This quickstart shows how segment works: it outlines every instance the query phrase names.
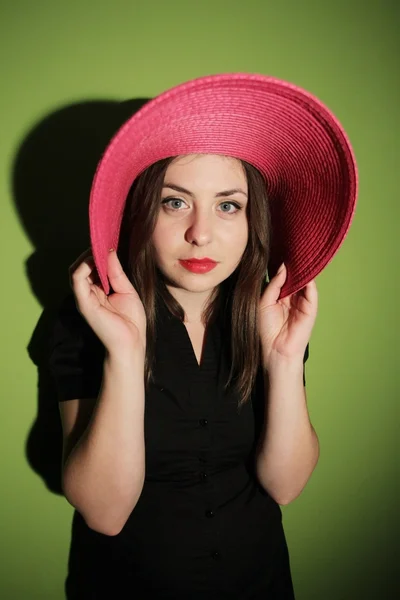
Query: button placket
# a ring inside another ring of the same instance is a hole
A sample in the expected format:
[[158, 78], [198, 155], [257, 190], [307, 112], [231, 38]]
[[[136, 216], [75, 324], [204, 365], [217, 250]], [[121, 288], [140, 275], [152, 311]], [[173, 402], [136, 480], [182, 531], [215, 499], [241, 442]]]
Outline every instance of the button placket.
[[[208, 474], [205, 470], [204, 466], [208, 461], [207, 455], [209, 448], [209, 437], [207, 436], [204, 441], [202, 445], [202, 449], [200, 454], [198, 458], [201, 465], [200, 479], [202, 482], [206, 482], [208, 478]], [[208, 432], [209, 420], [206, 418], [201, 418], [197, 420], [202, 429]], [[208, 443], [206, 445], [206, 439]], [[205, 449], [207, 446], [207, 450]]]
[[207, 381], [206, 372], [202, 372], [203, 380], [201, 381], [192, 382], [190, 389], [192, 401], [197, 409], [197, 434], [199, 443], [198, 450], [198, 480], [203, 492], [203, 508], [204, 530], [208, 540], [208, 547], [210, 556], [217, 552], [216, 558], [221, 557], [217, 550], [218, 544], [218, 516], [213, 508], [216, 502], [215, 491], [213, 484], [213, 479], [210, 474], [210, 469], [209, 462], [212, 456], [213, 428], [213, 416], [216, 406], [214, 395], [215, 382], [211, 380]]

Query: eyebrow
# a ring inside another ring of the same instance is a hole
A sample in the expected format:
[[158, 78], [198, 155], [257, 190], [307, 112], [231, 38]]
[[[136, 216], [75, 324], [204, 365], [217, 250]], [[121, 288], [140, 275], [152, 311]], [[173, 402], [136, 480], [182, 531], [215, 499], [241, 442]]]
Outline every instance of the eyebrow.
[[[235, 188], [228, 190], [222, 191], [216, 194], [215, 197], [225, 197], [230, 196], [236, 193], [240, 193], [243, 194], [247, 199], [247, 194], [242, 190], [239, 188]], [[193, 193], [186, 189], [180, 186], [170, 183], [164, 183], [163, 188], [168, 188], [186, 194], [191, 197], [195, 196]]]

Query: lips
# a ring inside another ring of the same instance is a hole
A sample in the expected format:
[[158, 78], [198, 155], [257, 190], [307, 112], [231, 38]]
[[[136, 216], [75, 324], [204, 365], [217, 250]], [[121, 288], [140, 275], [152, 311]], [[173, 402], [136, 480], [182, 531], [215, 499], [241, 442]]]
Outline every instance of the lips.
[[195, 259], [179, 260], [179, 263], [187, 270], [196, 273], [204, 273], [208, 272], [214, 268], [218, 264], [211, 259], [207, 258], [202, 259]]
[[200, 259], [193, 258], [185, 259], [181, 259], [186, 262], [187, 262], [203, 264], [206, 263], [211, 263], [216, 264], [216, 261], [213, 260], [207, 257]]

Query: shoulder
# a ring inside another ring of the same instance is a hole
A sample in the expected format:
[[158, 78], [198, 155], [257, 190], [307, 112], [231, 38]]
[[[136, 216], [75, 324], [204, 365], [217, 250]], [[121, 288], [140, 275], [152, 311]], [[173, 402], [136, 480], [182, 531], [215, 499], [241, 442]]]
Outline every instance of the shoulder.
[[70, 293], [61, 303], [56, 314], [51, 330], [49, 342], [48, 366], [57, 386], [60, 401], [74, 398], [91, 396], [96, 395], [101, 382], [104, 354], [104, 347], [93, 331], [79, 312], [76, 306], [74, 296]]
[[57, 309], [53, 323], [50, 343], [64, 342], [68, 339], [77, 341], [85, 339], [96, 345], [101, 345], [100, 341], [77, 308], [73, 294], [68, 294], [62, 301]]

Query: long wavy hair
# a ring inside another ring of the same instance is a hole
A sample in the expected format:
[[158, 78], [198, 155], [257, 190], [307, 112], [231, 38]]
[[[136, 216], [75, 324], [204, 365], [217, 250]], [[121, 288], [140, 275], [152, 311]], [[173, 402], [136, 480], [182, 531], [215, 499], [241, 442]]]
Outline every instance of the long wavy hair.
[[[223, 333], [230, 349], [231, 369], [225, 389], [233, 385], [239, 398], [238, 403], [239, 408], [249, 400], [255, 381], [260, 361], [260, 341], [258, 331], [258, 307], [260, 296], [265, 286], [270, 250], [271, 227], [269, 205], [264, 177], [256, 168], [244, 161], [240, 161], [244, 169], [248, 186], [248, 201], [246, 209], [248, 224], [248, 242], [240, 262], [233, 273], [214, 290], [203, 313], [203, 322], [206, 326], [222, 315]], [[177, 157], [169, 157], [153, 164], [137, 177], [128, 196], [122, 221], [118, 253], [123, 268], [142, 300], [147, 319], [145, 370], [145, 385], [151, 381], [155, 356], [156, 308], [157, 298], [161, 298], [174, 316], [183, 321], [185, 312], [168, 290], [163, 277], [156, 265], [152, 243], [152, 237], [160, 207], [161, 193], [165, 174], [169, 164]]]

